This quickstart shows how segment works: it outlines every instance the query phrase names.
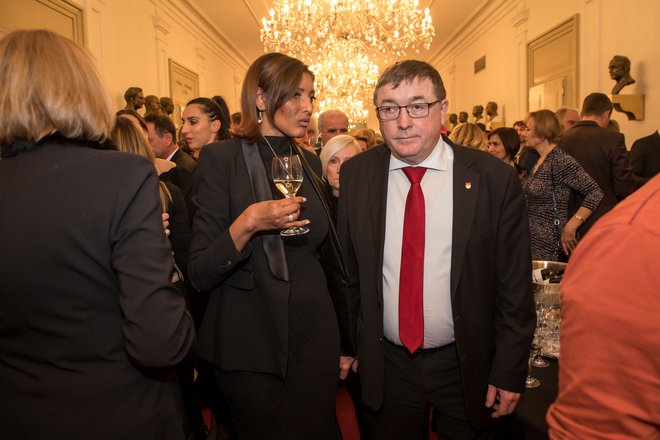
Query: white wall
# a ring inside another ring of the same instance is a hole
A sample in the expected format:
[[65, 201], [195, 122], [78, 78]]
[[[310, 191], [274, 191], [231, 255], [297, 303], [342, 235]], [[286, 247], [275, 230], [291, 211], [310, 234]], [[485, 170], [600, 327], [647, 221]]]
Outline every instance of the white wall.
[[169, 96], [168, 58], [199, 74], [199, 95], [204, 96], [222, 95], [226, 100], [231, 112], [239, 111], [240, 88], [242, 79], [250, 63], [238, 52], [195, 10], [182, 0], [71, 0], [84, 10], [86, 46], [94, 55], [105, 78], [110, 96], [117, 109], [124, 107], [123, 93], [128, 87], [135, 86], [141, 87], [145, 95]]
[[[579, 37], [578, 108], [586, 94], [593, 92], [610, 93], [615, 82], [609, 78], [607, 65], [613, 55], [624, 55], [630, 58], [632, 65], [631, 72], [637, 83], [623, 89], [622, 94], [645, 94], [645, 121], [628, 121], [624, 114], [615, 112], [613, 116], [619, 123], [629, 148], [635, 139], [649, 134], [660, 127], [660, 54], [657, 43], [660, 39], [660, 28], [656, 23], [660, 13], [660, 3], [656, 0], [632, 0], [625, 2], [614, 0], [493, 0], [482, 3], [483, 8], [465, 22], [462, 30], [452, 36], [451, 42], [429, 60], [439, 69], [447, 86], [451, 112], [466, 111], [470, 114], [473, 105], [496, 101], [503, 108], [508, 126], [518, 119], [522, 119], [527, 111], [526, 70], [527, 63], [526, 44], [576, 14], [579, 14]], [[472, 63], [485, 54], [488, 67], [475, 75]]]

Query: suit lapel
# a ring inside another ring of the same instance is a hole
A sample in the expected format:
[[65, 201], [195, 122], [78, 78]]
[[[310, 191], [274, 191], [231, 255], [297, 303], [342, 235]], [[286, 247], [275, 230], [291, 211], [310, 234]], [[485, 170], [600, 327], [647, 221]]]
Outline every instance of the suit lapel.
[[[368, 188], [369, 212], [374, 243], [381, 243], [376, 249], [376, 267], [381, 268], [383, 267], [386, 214], [387, 194], [389, 173], [390, 151], [384, 144], [373, 148], [378, 148], [378, 152], [373, 161], [370, 162], [370, 166], [368, 172]], [[381, 281], [377, 283], [379, 298], [382, 298], [382, 273], [376, 275]]]
[[[272, 193], [269, 180], [264, 167], [263, 162], [256, 144], [248, 144], [245, 139], [241, 140], [242, 150], [248, 173], [255, 201], [272, 200]], [[263, 234], [261, 238], [266, 259], [272, 274], [276, 278], [285, 281], [290, 281], [288, 267], [282, 240], [279, 234]]]
[[458, 283], [473, 222], [480, 188], [480, 175], [471, 168], [472, 162], [462, 149], [446, 139], [444, 140], [452, 147], [454, 154], [453, 177], [453, 215], [452, 238], [451, 277], [451, 294], [453, 299], [456, 292]]

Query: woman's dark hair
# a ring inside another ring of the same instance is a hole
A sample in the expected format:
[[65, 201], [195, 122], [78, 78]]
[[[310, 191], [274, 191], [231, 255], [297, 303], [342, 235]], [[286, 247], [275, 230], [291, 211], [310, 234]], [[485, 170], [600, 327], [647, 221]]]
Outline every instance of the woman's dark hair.
[[230, 117], [230, 112], [227, 104], [225, 100], [221, 96], [217, 95], [212, 98], [215, 103], [220, 107], [221, 112], [220, 119], [221, 125], [220, 129], [218, 133], [218, 140], [225, 140], [231, 138], [230, 129], [231, 122]]
[[508, 159], [513, 161], [520, 148], [520, 138], [518, 134], [515, 129], [507, 127], [501, 127], [491, 131], [488, 135], [489, 141], [493, 135], [498, 135], [503, 146], [507, 154]]
[[241, 94], [242, 120], [235, 130], [235, 136], [255, 142], [260, 134], [260, 127], [258, 121], [258, 112], [256, 104], [258, 94], [263, 91], [266, 104], [265, 115], [272, 124], [274, 120], [274, 115], [287, 101], [293, 97], [300, 84], [303, 74], [308, 74], [314, 79], [313, 74], [303, 62], [281, 53], [270, 53], [261, 56], [249, 67], [244, 80]]
[[189, 101], [186, 105], [187, 106], [195, 104], [199, 106], [203, 113], [207, 115], [210, 121], [219, 121], [221, 126], [217, 134], [217, 140], [229, 139], [229, 133], [228, 135], [229, 125], [228, 117], [224, 116], [229, 113], [224, 113], [221, 107], [215, 98], [221, 98], [216, 96], [213, 99], [204, 97], [195, 98]]

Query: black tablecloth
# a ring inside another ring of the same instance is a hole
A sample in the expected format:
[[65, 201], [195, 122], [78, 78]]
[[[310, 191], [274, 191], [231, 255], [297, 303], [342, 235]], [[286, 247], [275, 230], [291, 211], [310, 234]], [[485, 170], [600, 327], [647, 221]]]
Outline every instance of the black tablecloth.
[[551, 365], [545, 368], [532, 367], [532, 377], [539, 379], [541, 383], [540, 387], [526, 390], [514, 414], [502, 418], [498, 424], [496, 440], [537, 440], [548, 439], [548, 429], [545, 416], [549, 406], [556, 398], [558, 391], [558, 361], [553, 359], [547, 359]]

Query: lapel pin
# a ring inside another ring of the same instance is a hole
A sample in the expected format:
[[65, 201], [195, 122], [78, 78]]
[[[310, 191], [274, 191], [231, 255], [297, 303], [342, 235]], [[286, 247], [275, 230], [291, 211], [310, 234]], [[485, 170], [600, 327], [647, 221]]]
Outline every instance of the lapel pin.
[[472, 185], [471, 181], [466, 181], [465, 184], [465, 188], [469, 190], [470, 188], [471, 190]]

